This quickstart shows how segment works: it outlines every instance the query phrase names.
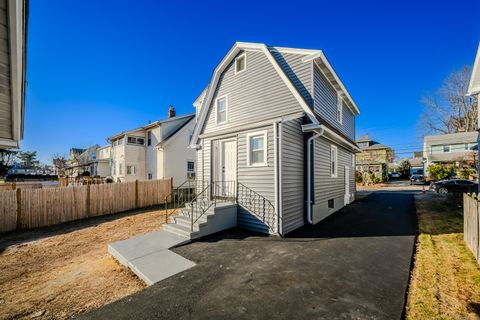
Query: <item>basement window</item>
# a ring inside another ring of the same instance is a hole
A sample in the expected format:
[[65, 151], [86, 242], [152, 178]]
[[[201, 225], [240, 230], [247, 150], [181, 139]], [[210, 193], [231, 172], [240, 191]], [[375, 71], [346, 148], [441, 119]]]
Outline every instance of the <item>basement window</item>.
[[246, 57], [245, 53], [239, 56], [235, 59], [235, 74], [237, 74], [245, 70], [246, 68]]
[[334, 199], [329, 199], [328, 202], [328, 207], [329, 209], [333, 209], [334, 207]]

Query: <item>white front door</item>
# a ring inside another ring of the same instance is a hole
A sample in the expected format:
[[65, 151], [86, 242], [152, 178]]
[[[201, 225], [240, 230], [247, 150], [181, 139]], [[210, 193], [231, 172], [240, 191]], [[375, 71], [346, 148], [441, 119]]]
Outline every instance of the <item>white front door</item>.
[[350, 167], [348, 166], [343, 167], [345, 168], [344, 172], [345, 172], [344, 182], [345, 186], [344, 205], [346, 205], [350, 203], [350, 178], [349, 180], [350, 174]]
[[236, 140], [226, 140], [224, 141], [220, 141], [218, 147], [219, 156], [214, 158], [219, 162], [215, 166], [216, 171], [215, 178], [215, 194], [222, 196], [234, 196], [236, 184], [236, 164], [237, 160], [236, 151]]

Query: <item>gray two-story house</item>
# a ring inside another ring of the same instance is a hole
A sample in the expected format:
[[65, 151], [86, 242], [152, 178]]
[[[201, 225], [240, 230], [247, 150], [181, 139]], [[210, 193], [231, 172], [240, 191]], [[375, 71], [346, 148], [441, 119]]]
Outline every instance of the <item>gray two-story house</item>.
[[230, 196], [237, 205], [237, 226], [262, 232], [283, 235], [308, 223], [316, 223], [348, 204], [354, 199], [355, 183], [355, 153], [359, 151], [355, 143], [355, 116], [359, 114], [358, 108], [322, 51], [274, 47], [258, 43], [236, 43], [214, 70], [210, 83], [193, 104], [197, 109], [197, 121], [190, 145], [197, 150], [197, 180], [211, 185], [213, 195], [219, 199]]

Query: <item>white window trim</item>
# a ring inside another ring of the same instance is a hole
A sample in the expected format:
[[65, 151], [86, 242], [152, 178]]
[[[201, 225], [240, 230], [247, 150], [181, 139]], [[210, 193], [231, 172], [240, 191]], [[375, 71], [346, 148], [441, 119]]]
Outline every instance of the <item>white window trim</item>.
[[[268, 134], [267, 130], [263, 130], [265, 131], [260, 131], [248, 133], [247, 134], [246, 138], [247, 138], [246, 144], [247, 142], [247, 166], [250, 167], [264, 167], [268, 166]], [[255, 136], [261, 136], [259, 135], [263, 135], [264, 139], [264, 162], [262, 163], [251, 164], [250, 153], [250, 137]]]
[[[195, 165], [195, 161], [193, 160], [187, 160], [186, 163], [187, 171], [188, 173], [195, 172], [196, 170]], [[194, 164], [194, 169], [193, 171], [189, 171], [188, 168], [188, 163], [191, 162]]]
[[[337, 92], [337, 99], [336, 116], [336, 120], [341, 124], [343, 124], [343, 99], [340, 92]], [[339, 120], [338, 118], [338, 114], [340, 115]]]
[[[330, 173], [332, 178], [337, 178], [338, 176], [338, 149], [335, 145], [331, 145], [330, 156]], [[332, 173], [332, 151], [334, 151], [335, 155], [335, 173]]]
[[[219, 125], [226, 124], [228, 121], [228, 108], [229, 110], [228, 103], [228, 95], [224, 95], [224, 96], [217, 97], [215, 101], [215, 116], [216, 124]], [[226, 103], [225, 113], [226, 115], [226, 120], [222, 122], [218, 122], [218, 101], [224, 99], [225, 99]]]
[[[245, 71], [247, 67], [247, 59], [245, 51], [244, 53], [240, 54], [239, 56], [235, 58], [234, 63], [235, 75], [236, 75]], [[237, 71], [237, 60], [242, 59], [240, 58], [244, 58], [245, 64], [245, 66], [243, 70], [239, 71]]]

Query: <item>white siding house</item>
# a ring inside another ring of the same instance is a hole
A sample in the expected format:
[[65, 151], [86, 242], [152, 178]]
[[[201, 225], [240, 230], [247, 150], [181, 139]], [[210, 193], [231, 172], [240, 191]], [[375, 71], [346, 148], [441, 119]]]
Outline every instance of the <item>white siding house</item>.
[[[172, 177], [174, 185], [179, 185], [190, 177], [194, 178], [195, 162], [195, 151], [188, 148], [189, 140], [195, 124], [194, 113], [176, 117], [173, 110], [168, 119], [156, 121], [144, 126], [117, 134], [108, 138], [111, 145], [110, 171], [114, 182], [122, 182], [157, 179]], [[187, 165], [190, 160], [194, 162], [189, 165], [194, 170], [188, 170]]]

